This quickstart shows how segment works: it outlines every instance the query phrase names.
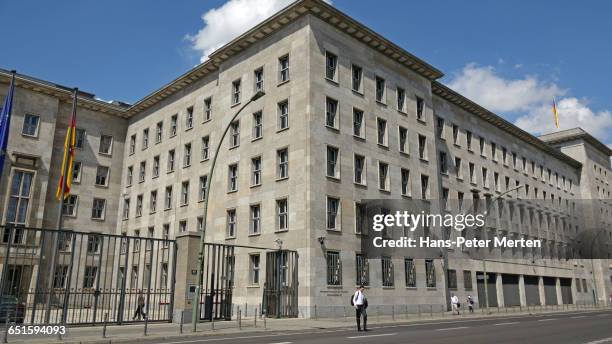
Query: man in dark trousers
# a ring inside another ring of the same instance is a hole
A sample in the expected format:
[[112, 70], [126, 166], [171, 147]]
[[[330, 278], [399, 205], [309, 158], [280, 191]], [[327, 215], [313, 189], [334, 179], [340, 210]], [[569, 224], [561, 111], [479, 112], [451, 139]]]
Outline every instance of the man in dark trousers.
[[364, 294], [364, 288], [362, 284], [356, 291], [352, 299], [352, 303], [356, 310], [356, 319], [358, 332], [362, 330], [361, 325], [361, 317], [363, 317], [363, 331], [367, 331], [367, 314], [366, 310], [368, 305], [367, 300]]

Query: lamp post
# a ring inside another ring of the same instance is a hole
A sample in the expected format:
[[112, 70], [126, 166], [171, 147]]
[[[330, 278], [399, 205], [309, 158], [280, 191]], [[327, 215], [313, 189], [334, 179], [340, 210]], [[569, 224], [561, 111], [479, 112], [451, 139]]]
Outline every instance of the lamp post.
[[232, 124], [242, 111], [244, 109], [252, 102], [264, 96], [266, 92], [258, 91], [235, 113], [225, 128], [217, 144], [211, 164], [210, 170], [207, 178], [204, 199], [204, 208], [202, 224], [202, 230], [200, 240], [197, 267], [197, 283], [194, 295], [192, 310], [192, 331], [195, 332], [199, 315], [199, 307], [201, 286], [203, 278], [203, 262], [205, 243], [205, 237], [207, 218], [208, 204], [209, 196], [213, 174], [217, 159], [223, 140]]
[[[488, 291], [488, 279], [486, 267], [486, 260], [484, 255], [482, 260], [483, 270], [484, 287], [485, 295], [485, 305], [487, 309], [489, 308]], [[488, 215], [491, 207], [496, 201], [505, 195], [512, 192], [517, 190], [525, 186], [524, 184], [511, 189], [507, 190], [494, 198], [490, 202], [487, 207], [484, 213], [485, 217]], [[485, 234], [486, 236], [486, 231]]]

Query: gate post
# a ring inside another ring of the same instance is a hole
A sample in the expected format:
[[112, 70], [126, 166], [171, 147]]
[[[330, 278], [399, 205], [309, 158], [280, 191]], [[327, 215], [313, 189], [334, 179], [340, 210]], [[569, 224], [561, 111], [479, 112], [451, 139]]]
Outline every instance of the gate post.
[[[126, 236], [122, 236], [121, 240], [126, 240], [126, 245], [124, 265], [124, 273], [120, 292], [119, 309], [118, 307], [117, 323], [122, 325], [123, 320], [125, 301], [126, 284], [128, 276], [128, 261], [131, 241]], [[120, 255], [121, 253], [121, 248], [122, 244], [120, 244]]]

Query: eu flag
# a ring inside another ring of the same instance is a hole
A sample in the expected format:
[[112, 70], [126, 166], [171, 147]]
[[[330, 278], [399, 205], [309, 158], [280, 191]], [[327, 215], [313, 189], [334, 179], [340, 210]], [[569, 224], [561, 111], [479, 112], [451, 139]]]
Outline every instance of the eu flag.
[[1, 109], [0, 107], [0, 174], [1, 174], [3, 167], [5, 159], [10, 127], [10, 119], [13, 101], [14, 88], [15, 76], [16, 72], [12, 71], [11, 81], [9, 87], [8, 92], [5, 98], [3, 104]]

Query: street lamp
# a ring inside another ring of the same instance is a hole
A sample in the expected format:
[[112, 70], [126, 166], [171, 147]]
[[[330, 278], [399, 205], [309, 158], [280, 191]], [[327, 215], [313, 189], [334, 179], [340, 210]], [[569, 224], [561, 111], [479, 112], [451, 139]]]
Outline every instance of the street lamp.
[[209, 195], [211, 188], [211, 183], [213, 178], [213, 174], [217, 159], [223, 140], [232, 124], [242, 111], [244, 109], [252, 102], [257, 100], [266, 94], [262, 91], [258, 91], [236, 112], [228, 123], [223, 132], [216, 147], [207, 179], [206, 183], [204, 199], [204, 212], [202, 222], [202, 228], [199, 247], [197, 273], [197, 284], [195, 290], [192, 311], [192, 331], [196, 332], [197, 320], [199, 317], [199, 307], [201, 286], [203, 278], [203, 262], [205, 243], [205, 237]]
[[[488, 279], [486, 267], [486, 260], [484, 255], [482, 259], [483, 269], [484, 288], [485, 294], [485, 305], [487, 309], [489, 308], [488, 295]], [[524, 184], [511, 189], [505, 191], [497, 196], [491, 200], [486, 209], [484, 213], [486, 219], [487, 215], [488, 215], [492, 205], [499, 199], [505, 195], [512, 192], [517, 190], [525, 186]], [[485, 230], [486, 231], [486, 227]]]

